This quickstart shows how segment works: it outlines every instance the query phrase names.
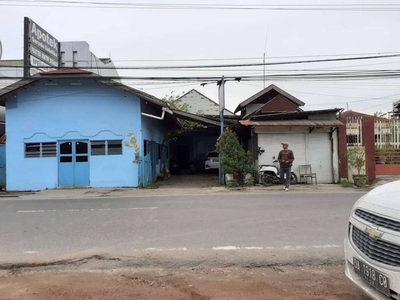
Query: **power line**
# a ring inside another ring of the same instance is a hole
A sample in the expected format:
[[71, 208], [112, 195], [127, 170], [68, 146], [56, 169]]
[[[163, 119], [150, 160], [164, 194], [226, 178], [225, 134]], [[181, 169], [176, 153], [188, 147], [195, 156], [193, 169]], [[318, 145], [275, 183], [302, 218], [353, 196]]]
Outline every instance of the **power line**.
[[[260, 63], [251, 63], [229, 64], [202, 65], [184, 65], [176, 66], [178, 65], [164, 66], [132, 66], [110, 67], [86, 67], [83, 69], [108, 69], [131, 70], [143, 70], [150, 69], [148, 70], [177, 69], [191, 69], [214, 68], [224, 68], [247, 67], [252, 67], [272, 65], [288, 65], [297, 64], [320, 63], [331, 62], [350, 61], [354, 61], [376, 59], [391, 58], [396, 57], [400, 57], [400, 54], [396, 53], [398, 54], [380, 55], [367, 56], [349, 57], [326, 59], [307, 60], [287, 61], [278, 62]], [[25, 65], [24, 66], [18, 65], [14, 65], [10, 66], [1, 66], [7, 68], [19, 68], [30, 67]], [[48, 66], [36, 66], [36, 68], [48, 68]]]
[[[256, 4], [205, 4], [183, 3], [179, 4], [173, 3], [147, 3], [107, 2], [85, 1], [35, 0], [28, 1], [18, 0], [13, 0], [11, 3], [0, 4], [2, 6], [27, 6], [50, 7], [77, 7], [100, 8], [128, 8], [137, 9], [188, 10], [242, 10], [255, 11], [259, 10], [280, 11], [364, 11], [378, 11], [391, 12], [400, 10], [400, 4], [308, 4], [286, 5]], [[6, 0], [0, 0], [0, 2], [11, 2]], [[14, 4], [17, 2], [23, 4]]]
[[[179, 59], [137, 59], [117, 60], [113, 59], [112, 62], [172, 62], [170, 61], [177, 62], [206, 61], [220, 61], [243, 60], [259, 60], [263, 57], [239, 57], [237, 58], [201, 58]], [[266, 57], [265, 60], [278, 59], [301, 58], [306, 58], [329, 57], [340, 57], [361, 56], [384, 55], [400, 54], [397, 52], [367, 52], [365, 53], [354, 53], [332, 54], [308, 55], [279, 56], [274, 56]]]

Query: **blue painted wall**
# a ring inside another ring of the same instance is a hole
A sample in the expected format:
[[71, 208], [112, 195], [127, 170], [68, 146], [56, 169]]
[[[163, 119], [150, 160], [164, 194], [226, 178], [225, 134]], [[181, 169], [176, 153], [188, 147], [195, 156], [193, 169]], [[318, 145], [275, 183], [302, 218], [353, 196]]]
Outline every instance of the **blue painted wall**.
[[6, 127], [7, 141], [6, 145], [7, 159], [7, 190], [38, 190], [58, 187], [58, 162], [57, 157], [43, 158], [24, 158], [24, 143], [39, 142], [51, 142], [80, 139], [87, 140], [123, 140], [123, 155], [115, 155], [89, 156], [90, 176], [90, 186], [97, 187], [138, 186], [139, 178], [139, 164], [134, 161], [134, 149], [125, 145], [131, 138], [127, 133], [134, 133], [143, 156], [143, 139], [156, 140], [161, 143], [163, 137], [161, 121], [151, 120], [141, 116], [140, 100], [134, 95], [116, 88], [101, 84], [91, 79], [76, 80], [58, 79], [46, 84], [42, 81], [26, 89], [19, 91], [16, 96], [7, 99], [6, 108]]
[[[161, 126], [163, 126], [164, 120], [160, 120], [146, 116], [142, 116], [142, 134], [143, 140], [146, 140], [154, 142], [157, 144], [162, 144], [163, 142], [167, 144], [164, 140], [164, 132], [157, 129]], [[148, 114], [155, 115], [153, 116], [161, 117], [160, 112], [156, 112], [148, 109], [143, 100], [142, 105], [142, 111]], [[157, 155], [156, 162], [156, 172], [155, 177], [160, 173], [161, 167], [161, 163]]]

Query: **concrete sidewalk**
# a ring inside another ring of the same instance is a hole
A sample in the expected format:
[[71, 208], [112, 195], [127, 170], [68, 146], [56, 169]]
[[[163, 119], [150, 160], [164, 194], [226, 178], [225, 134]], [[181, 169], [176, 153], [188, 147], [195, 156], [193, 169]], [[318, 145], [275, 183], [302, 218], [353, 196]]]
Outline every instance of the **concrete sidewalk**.
[[[45, 199], [51, 200], [54, 199], [76, 199], [99, 198], [143, 197], [183, 196], [188, 195], [222, 195], [230, 193], [251, 194], [280, 193], [286, 193], [283, 189], [283, 185], [274, 185], [267, 187], [260, 185], [235, 189], [229, 189], [218, 185], [214, 178], [208, 182], [201, 183], [193, 181], [193, 177], [189, 177], [189, 179], [186, 183], [182, 178], [174, 179], [154, 183], [157, 188], [152, 189], [140, 188], [66, 188], [52, 189], [34, 192], [14, 192], [0, 194], [0, 200], [11, 200], [9, 199], [22, 200]], [[343, 193], [366, 192], [375, 187], [396, 180], [400, 180], [400, 176], [380, 176], [370, 187], [361, 189], [352, 187], [346, 188], [339, 184], [319, 184], [317, 185], [305, 184], [291, 185], [289, 193]]]
[[[281, 185], [271, 186], [272, 187], [257, 186], [234, 189], [229, 189], [219, 186], [201, 188], [191, 187], [172, 187], [164, 188], [160, 187], [155, 189], [129, 188], [79, 188], [46, 190], [34, 192], [23, 192], [7, 193], [0, 196], [0, 200], [9, 200], [13, 199], [18, 200], [49, 199], [76, 199], [99, 198], [143, 197], [160, 197], [167, 196], [204, 195], [221, 195], [230, 193], [251, 194], [280, 193], [286, 193]], [[325, 192], [352, 193], [360, 190], [352, 188], [345, 188], [340, 185], [334, 184], [321, 184], [317, 185], [297, 185], [291, 186], [289, 193], [318, 192]]]

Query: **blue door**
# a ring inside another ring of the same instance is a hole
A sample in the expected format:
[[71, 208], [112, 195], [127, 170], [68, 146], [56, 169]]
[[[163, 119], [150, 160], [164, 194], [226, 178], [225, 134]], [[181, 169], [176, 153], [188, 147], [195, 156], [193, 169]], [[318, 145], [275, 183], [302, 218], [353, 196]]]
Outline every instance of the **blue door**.
[[59, 158], [59, 187], [74, 187], [89, 186], [89, 168], [88, 153], [89, 145], [88, 141], [59, 141]]

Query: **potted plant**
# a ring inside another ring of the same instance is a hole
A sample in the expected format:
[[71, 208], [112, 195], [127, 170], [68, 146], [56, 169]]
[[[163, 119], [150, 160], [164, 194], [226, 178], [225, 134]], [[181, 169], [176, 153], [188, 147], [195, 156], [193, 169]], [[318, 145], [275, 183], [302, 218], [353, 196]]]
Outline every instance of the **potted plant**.
[[246, 174], [250, 173], [254, 173], [254, 168], [252, 165], [252, 157], [251, 153], [244, 150], [240, 144], [236, 133], [229, 129], [226, 129], [221, 135], [218, 140], [216, 146], [216, 150], [220, 153], [221, 157], [221, 165], [223, 173], [233, 175], [232, 181], [236, 181], [239, 185], [243, 186], [245, 182], [245, 178]]
[[353, 181], [356, 186], [364, 186], [368, 183], [366, 174], [361, 174], [361, 170], [364, 168], [365, 164], [365, 152], [363, 147], [359, 146], [354, 146], [356, 147], [352, 147], [348, 148], [346, 155], [347, 160], [348, 164], [350, 167], [357, 170], [357, 174], [352, 174]]

